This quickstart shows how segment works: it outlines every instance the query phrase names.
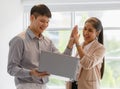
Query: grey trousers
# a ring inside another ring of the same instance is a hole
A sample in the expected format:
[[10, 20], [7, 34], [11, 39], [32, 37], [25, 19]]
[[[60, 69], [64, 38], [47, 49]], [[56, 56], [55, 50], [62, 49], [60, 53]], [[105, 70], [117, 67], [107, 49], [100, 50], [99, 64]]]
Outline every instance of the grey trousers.
[[48, 89], [45, 84], [41, 84], [31, 83], [24, 83], [26, 84], [21, 84], [17, 85], [17, 89]]

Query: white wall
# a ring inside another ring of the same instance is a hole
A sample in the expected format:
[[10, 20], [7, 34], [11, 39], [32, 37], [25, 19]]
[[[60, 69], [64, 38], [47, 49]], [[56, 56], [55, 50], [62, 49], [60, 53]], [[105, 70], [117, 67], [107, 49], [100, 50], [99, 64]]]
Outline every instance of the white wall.
[[17, 34], [23, 30], [23, 7], [21, 1], [22, 0], [0, 0], [0, 89], [15, 89], [14, 82], [13, 76], [12, 78], [7, 72], [7, 64], [8, 58], [7, 60], [8, 56], [8, 46], [9, 48], [8, 44], [10, 39]]

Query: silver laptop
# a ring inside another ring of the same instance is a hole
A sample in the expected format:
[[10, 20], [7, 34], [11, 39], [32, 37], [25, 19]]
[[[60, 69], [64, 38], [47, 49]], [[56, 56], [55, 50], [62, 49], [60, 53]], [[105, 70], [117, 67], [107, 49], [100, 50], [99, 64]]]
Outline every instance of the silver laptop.
[[53, 53], [51, 52], [41, 51], [39, 65], [39, 70], [40, 72], [45, 71], [46, 71], [51, 74], [54, 75], [55, 75], [68, 78], [76, 80], [76, 71], [78, 64], [78, 58], [69, 56], [68, 55]]

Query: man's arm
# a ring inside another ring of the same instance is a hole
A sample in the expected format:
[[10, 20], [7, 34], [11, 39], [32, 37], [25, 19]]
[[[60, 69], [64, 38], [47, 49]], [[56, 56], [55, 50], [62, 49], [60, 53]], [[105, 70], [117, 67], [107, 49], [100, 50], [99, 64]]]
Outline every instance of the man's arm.
[[23, 49], [24, 45], [22, 39], [20, 37], [16, 37], [12, 39], [9, 44], [9, 52], [8, 61], [7, 70], [9, 74], [13, 76], [22, 77], [22, 78], [25, 77], [29, 77], [30, 76], [29, 72], [30, 74], [30, 70], [28, 69], [23, 68], [21, 64], [20, 63], [22, 59], [23, 53]]

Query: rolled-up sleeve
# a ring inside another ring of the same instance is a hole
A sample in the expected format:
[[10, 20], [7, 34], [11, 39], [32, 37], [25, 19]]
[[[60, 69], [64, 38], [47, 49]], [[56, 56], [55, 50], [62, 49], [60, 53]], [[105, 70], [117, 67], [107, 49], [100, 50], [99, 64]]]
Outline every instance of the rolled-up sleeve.
[[65, 55], [72, 55], [72, 49], [66, 48], [64, 52]]

